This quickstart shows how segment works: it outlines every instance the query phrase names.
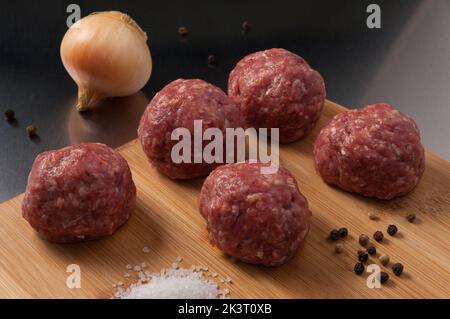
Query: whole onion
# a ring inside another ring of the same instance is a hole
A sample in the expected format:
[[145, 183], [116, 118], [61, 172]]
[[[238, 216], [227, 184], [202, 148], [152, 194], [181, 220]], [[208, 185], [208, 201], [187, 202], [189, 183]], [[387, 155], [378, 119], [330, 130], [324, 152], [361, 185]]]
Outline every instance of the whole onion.
[[129, 96], [141, 90], [148, 81], [152, 70], [152, 61], [149, 48], [147, 44], [147, 35], [132, 18], [125, 14], [117, 11], [94, 13], [80, 20], [69, 28], [62, 41], [60, 51], [63, 64], [70, 75], [79, 87], [77, 108], [80, 112], [95, 107], [103, 98]]

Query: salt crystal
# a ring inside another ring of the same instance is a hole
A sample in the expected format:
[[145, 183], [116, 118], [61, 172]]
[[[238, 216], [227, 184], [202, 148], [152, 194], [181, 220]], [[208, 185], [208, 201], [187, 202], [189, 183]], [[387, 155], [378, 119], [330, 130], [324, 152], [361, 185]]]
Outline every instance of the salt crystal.
[[183, 258], [180, 256], [178, 256], [175, 261], [178, 263], [182, 262]]
[[211, 299], [224, 298], [229, 292], [229, 290], [220, 291], [216, 283], [205, 280], [203, 273], [195, 272], [191, 269], [162, 269], [159, 275], [155, 275], [149, 283], [145, 283], [139, 282], [131, 286], [117, 296], [123, 299], [207, 299]]
[[214, 278], [215, 278], [219, 275], [215, 272], [214, 272], [210, 274], [212, 275], [211, 276]]
[[146, 246], [142, 248], [142, 252], [145, 253], [149, 253], [150, 251], [150, 249]]
[[117, 284], [117, 286], [120, 286], [118, 287], [123, 286], [123, 282], [121, 281], [120, 280]]
[[141, 271], [141, 266], [137, 265], [135, 265], [133, 269], [133, 270], [137, 272], [140, 271]]
[[125, 273], [124, 276], [125, 278], [129, 278], [131, 275], [129, 273]]
[[131, 264], [127, 264], [129, 265], [126, 265], [126, 269], [129, 270], [131, 270], [133, 268]]
[[146, 268], [147, 266], [148, 265], [144, 262], [141, 263], [141, 268]]

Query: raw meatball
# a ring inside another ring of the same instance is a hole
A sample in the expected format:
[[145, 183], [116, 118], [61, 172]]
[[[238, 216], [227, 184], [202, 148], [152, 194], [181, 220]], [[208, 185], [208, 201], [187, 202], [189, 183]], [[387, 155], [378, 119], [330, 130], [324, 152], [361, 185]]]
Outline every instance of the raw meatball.
[[59, 150], [44, 152], [37, 156], [30, 173], [22, 208], [23, 216], [42, 237], [50, 241], [64, 243], [92, 240], [103, 236], [110, 235], [128, 220], [133, 210], [135, 204], [136, 190], [127, 162], [120, 154], [103, 144], [90, 143], [69, 146]]
[[[197, 79], [178, 79], [165, 86], [151, 101], [141, 119], [138, 133], [143, 149], [151, 163], [164, 174], [173, 179], [188, 179], [207, 175], [220, 164], [216, 163], [209, 164], [202, 160], [202, 163], [194, 163], [194, 120], [203, 120], [203, 127], [202, 134], [209, 128], [219, 128], [225, 137], [225, 128], [243, 127], [240, 111], [221, 89], [204, 81]], [[171, 157], [172, 148], [180, 141], [171, 139], [171, 134], [177, 128], [187, 128], [191, 135], [191, 163], [175, 163]], [[211, 142], [203, 141], [203, 147]], [[223, 142], [225, 147], [225, 138]]]
[[204, 183], [200, 196], [200, 211], [207, 223], [210, 242], [226, 253], [248, 263], [276, 266], [283, 264], [294, 255], [307, 235], [310, 225], [310, 213], [306, 199], [299, 191], [296, 181], [286, 169], [280, 167], [275, 174], [261, 174], [261, 167], [266, 164], [255, 162], [244, 162], [242, 163], [224, 165], [214, 170]]
[[320, 176], [327, 182], [338, 186], [345, 190], [361, 194], [365, 196], [387, 199], [406, 194], [416, 186], [424, 172], [424, 149], [420, 141], [420, 133], [414, 121], [409, 117], [401, 113], [388, 104], [381, 103], [338, 114], [322, 129], [317, 138], [313, 149], [316, 169]]
[[248, 127], [263, 128], [268, 128], [270, 134], [270, 128], [280, 128], [280, 142], [287, 143], [300, 139], [310, 131], [319, 119], [323, 108], [326, 93], [324, 82], [320, 74], [311, 68], [300, 56], [283, 49], [272, 49], [251, 54], [242, 59], [230, 74], [228, 84], [228, 94], [240, 108]]

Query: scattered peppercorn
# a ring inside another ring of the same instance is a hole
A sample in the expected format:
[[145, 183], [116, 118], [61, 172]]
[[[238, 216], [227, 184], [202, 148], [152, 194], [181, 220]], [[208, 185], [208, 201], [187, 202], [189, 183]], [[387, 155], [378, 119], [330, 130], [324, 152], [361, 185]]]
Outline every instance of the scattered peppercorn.
[[388, 255], [384, 254], [380, 256], [379, 259], [382, 265], [384, 266], [388, 265], [390, 261], [390, 257]]
[[387, 229], [387, 233], [391, 236], [394, 236], [398, 231], [398, 229], [396, 225], [389, 225]]
[[178, 34], [182, 37], [187, 37], [189, 33], [187, 27], [183, 26], [180, 26], [178, 29]]
[[208, 65], [211, 66], [211, 67], [216, 65], [217, 63], [217, 59], [215, 55], [212, 54], [208, 56]]
[[242, 24], [242, 33], [244, 33], [244, 34], [249, 32], [250, 30], [251, 32], [251, 26], [249, 22], [250, 21], [244, 21]]
[[358, 262], [357, 262], [354, 267], [354, 272], [359, 275], [360, 275], [364, 272], [365, 268], [363, 264], [364, 263]]
[[389, 279], [389, 275], [385, 272], [380, 272], [380, 283], [382, 284], [386, 283]]
[[381, 242], [383, 240], [384, 236], [382, 232], [380, 231], [376, 231], [373, 236], [373, 237], [377, 242]]
[[339, 233], [338, 230], [334, 229], [332, 230], [331, 230], [329, 234], [329, 238], [334, 241], [338, 240], [340, 236], [339, 237]]
[[345, 238], [348, 234], [348, 232], [347, 228], [343, 227], [344, 228], [340, 228], [338, 231], [339, 235], [341, 238]]
[[368, 216], [371, 220], [375, 220], [378, 219], [378, 214], [374, 212], [370, 212], [369, 211]]
[[29, 137], [32, 138], [36, 137], [37, 135], [37, 129], [32, 125], [30, 125], [26, 127], [26, 132], [27, 132]]
[[340, 254], [342, 253], [344, 249], [344, 245], [340, 243], [337, 243], [334, 248], [335, 253]]
[[367, 253], [364, 251], [360, 250], [357, 252], [358, 258], [358, 260], [363, 263], [367, 261], [369, 257]]
[[366, 246], [369, 242], [369, 237], [367, 235], [363, 234], [362, 233], [359, 237], [359, 244], [362, 246]]
[[414, 213], [409, 213], [406, 215], [406, 219], [411, 223], [415, 221], [414, 220], [416, 219], [416, 214]]
[[402, 274], [404, 267], [401, 263], [395, 263], [392, 267], [392, 269], [394, 273], [396, 276], [400, 276]]
[[10, 109], [6, 110], [4, 114], [5, 114], [5, 117], [8, 122], [13, 122], [15, 119], [15, 112]]
[[376, 255], [376, 248], [373, 246], [371, 245], [367, 247], [367, 253], [372, 256]]

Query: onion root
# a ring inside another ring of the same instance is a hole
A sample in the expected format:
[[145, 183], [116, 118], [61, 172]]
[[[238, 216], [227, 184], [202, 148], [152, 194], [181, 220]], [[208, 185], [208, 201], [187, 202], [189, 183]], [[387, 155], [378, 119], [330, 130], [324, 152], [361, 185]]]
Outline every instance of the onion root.
[[79, 112], [83, 112], [93, 108], [97, 106], [101, 100], [105, 98], [105, 96], [103, 95], [88, 89], [84, 87], [79, 87], [78, 94], [78, 100], [76, 106], [76, 107]]

